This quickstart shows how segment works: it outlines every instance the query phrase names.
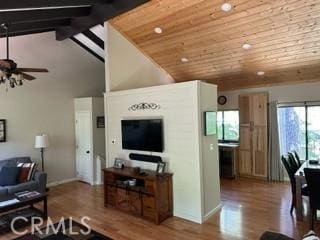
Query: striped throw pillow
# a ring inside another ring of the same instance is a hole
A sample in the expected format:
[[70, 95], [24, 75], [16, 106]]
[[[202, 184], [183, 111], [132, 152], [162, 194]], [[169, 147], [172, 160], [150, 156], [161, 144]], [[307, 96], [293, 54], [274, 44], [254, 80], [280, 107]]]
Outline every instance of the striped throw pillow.
[[31, 180], [35, 171], [37, 167], [37, 164], [35, 163], [19, 163], [18, 166], [20, 169], [20, 173], [18, 178], [18, 182], [21, 183], [27, 182]]

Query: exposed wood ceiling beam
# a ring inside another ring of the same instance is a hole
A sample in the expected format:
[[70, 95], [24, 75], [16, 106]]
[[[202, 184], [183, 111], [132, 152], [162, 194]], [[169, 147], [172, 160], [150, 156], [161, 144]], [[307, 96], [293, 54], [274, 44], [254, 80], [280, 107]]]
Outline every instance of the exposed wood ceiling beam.
[[132, 9], [140, 5], [149, 1], [150, 0], [117, 0], [110, 4], [98, 4], [93, 6], [90, 16], [86, 17], [73, 19], [71, 22], [71, 26], [60, 28], [57, 29], [56, 36], [57, 40], [63, 40], [69, 38], [94, 26]]
[[[9, 34], [10, 37], [18, 36], [22, 36], [31, 34], [35, 34], [54, 31], [56, 30], [53, 28], [46, 28], [48, 29], [44, 29], [30, 30], [18, 32], [10, 33]], [[0, 38], [5, 37], [5, 35], [0, 34]]]
[[[36, 31], [43, 29], [54, 29], [58, 27], [70, 25], [70, 19], [64, 19], [60, 20], [43, 21], [35, 22], [27, 22], [14, 24], [10, 25], [10, 35], [16, 35], [19, 33], [25, 32]], [[2, 30], [0, 32], [0, 37], [4, 37], [5, 36], [5, 32], [6, 31]]]
[[20, 9], [41, 8], [56, 7], [77, 6], [86, 5], [91, 6], [95, 4], [105, 4], [113, 2], [113, 0], [1, 0], [0, 3], [0, 10], [16, 9]]
[[104, 41], [102, 40], [96, 35], [89, 30], [85, 31], [84, 30], [83, 34], [95, 43], [101, 48], [104, 49]]
[[23, 10], [1, 12], [0, 17], [0, 23], [14, 23], [36, 21], [48, 20], [59, 19], [69, 18], [82, 17], [90, 15], [91, 9], [91, 7], [74, 7], [74, 8], [52, 9], [44, 9], [21, 11]]

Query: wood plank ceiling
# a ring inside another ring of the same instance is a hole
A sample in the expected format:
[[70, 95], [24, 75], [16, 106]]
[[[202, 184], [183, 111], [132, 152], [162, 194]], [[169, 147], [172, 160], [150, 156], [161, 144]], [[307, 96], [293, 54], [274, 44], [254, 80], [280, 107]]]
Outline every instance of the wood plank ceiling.
[[[227, 1], [217, 0], [185, 0], [181, 1], [165, 0], [151, 0], [150, 2], [112, 20], [111, 24], [170, 74], [177, 82], [198, 79], [217, 84], [220, 90], [229, 90], [233, 89], [314, 81], [320, 81], [320, 0], [231, 0]], [[232, 10], [228, 12], [221, 11], [221, 5], [226, 2], [232, 3]], [[160, 27], [163, 31], [162, 35], [154, 32], [155, 27]], [[241, 47], [246, 43], [251, 44], [251, 49], [245, 50]], [[258, 71], [264, 71], [266, 75], [260, 76], [256, 75]], [[188, 62], [182, 63], [180, 58], [187, 58]]]

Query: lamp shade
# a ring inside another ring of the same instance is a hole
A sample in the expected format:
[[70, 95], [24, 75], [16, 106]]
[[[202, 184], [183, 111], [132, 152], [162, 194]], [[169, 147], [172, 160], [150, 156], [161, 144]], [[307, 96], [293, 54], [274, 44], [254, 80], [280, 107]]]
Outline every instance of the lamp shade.
[[45, 148], [49, 147], [49, 139], [47, 134], [42, 134], [35, 137], [35, 148]]

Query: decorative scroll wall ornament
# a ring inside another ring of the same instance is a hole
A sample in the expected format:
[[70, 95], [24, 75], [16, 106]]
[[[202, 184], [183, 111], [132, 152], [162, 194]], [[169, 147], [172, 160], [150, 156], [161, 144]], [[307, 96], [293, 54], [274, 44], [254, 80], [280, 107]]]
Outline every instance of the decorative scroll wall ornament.
[[153, 103], [138, 103], [140, 104], [135, 104], [129, 107], [128, 110], [131, 111], [148, 110], [156, 110], [161, 108], [160, 105]]

